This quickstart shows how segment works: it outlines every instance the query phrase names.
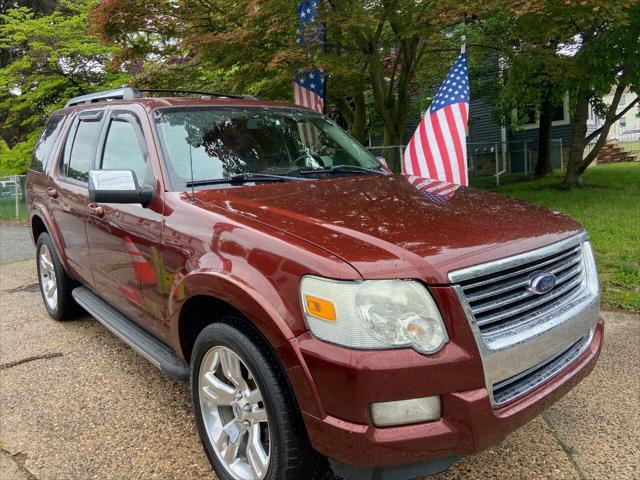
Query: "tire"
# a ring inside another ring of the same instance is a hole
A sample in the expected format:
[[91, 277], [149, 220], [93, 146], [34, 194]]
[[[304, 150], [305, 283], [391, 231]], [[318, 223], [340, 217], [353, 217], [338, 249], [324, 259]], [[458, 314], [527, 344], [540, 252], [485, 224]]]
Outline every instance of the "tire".
[[[80, 311], [80, 307], [76, 303], [71, 293], [76, 284], [66, 273], [59, 258], [52, 240], [48, 233], [42, 233], [38, 238], [36, 246], [36, 260], [38, 275], [38, 281], [44, 305], [49, 315], [56, 320], [68, 320], [77, 316]], [[55, 290], [51, 295], [52, 285]]]
[[[289, 385], [276, 357], [259, 334], [241, 318], [231, 316], [204, 328], [197, 338], [193, 351], [191, 366], [191, 388], [193, 407], [198, 431], [205, 451], [219, 480], [309, 480], [322, 476], [321, 462], [318, 455], [311, 449], [302, 420]], [[238, 371], [245, 383], [231, 381], [226, 375], [230, 372], [236, 372], [230, 378], [238, 377]], [[214, 379], [225, 383], [225, 389], [207, 380], [214, 371]], [[255, 445], [258, 439], [266, 456], [255, 454], [259, 449], [248, 445]], [[231, 437], [236, 437], [237, 450], [230, 449]], [[230, 398], [235, 398], [233, 406], [226, 406]], [[251, 394], [236, 393], [251, 390]], [[227, 425], [225, 430], [220, 429], [221, 425]], [[214, 394], [206, 394], [206, 389]]]

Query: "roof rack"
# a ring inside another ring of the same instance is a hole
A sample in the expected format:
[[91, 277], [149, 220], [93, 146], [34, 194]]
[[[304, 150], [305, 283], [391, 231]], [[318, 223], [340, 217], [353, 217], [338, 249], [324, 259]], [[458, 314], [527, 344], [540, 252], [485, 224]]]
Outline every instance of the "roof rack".
[[138, 98], [141, 96], [138, 90], [133, 88], [127, 87], [97, 92], [76, 97], [73, 98], [66, 103], [65, 107], [75, 106], [81, 104], [88, 104], [105, 100], [126, 99], [131, 99]]
[[125, 99], [125, 100], [138, 98], [142, 98], [141, 92], [148, 93], [167, 93], [184, 94], [199, 95], [207, 97], [229, 98], [255, 100], [256, 97], [248, 95], [232, 95], [219, 93], [190, 90], [160, 89], [139, 89], [128, 87], [115, 89], [97, 92], [76, 97], [73, 98], [66, 103], [65, 107], [69, 107], [81, 104], [88, 104], [101, 101]]
[[256, 97], [249, 95], [234, 95], [221, 93], [200, 91], [196, 90], [169, 89], [168, 89], [139, 89], [138, 92], [153, 93], [169, 93], [184, 94], [199, 95], [213, 97], [224, 98], [247, 99], [255, 100]]

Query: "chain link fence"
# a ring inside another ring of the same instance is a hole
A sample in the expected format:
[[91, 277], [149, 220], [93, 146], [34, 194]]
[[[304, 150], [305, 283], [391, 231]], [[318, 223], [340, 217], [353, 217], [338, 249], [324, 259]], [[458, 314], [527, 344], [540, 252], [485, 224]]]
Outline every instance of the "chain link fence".
[[[499, 186], [501, 176], [505, 174], [517, 174], [528, 175], [532, 173], [537, 157], [537, 142], [520, 141], [522, 142], [497, 142], [467, 143], [468, 167], [470, 178], [494, 176]], [[400, 170], [406, 145], [396, 145], [394, 146], [371, 146], [367, 148], [374, 156], [384, 158], [389, 166], [395, 170]], [[552, 139], [552, 147], [551, 152], [553, 169], [563, 169], [565, 165], [565, 150], [561, 139]]]
[[632, 140], [620, 140], [614, 143], [614, 145], [635, 158], [636, 161], [640, 159], [640, 133]]
[[8, 176], [0, 177], [0, 220], [27, 220], [26, 190], [25, 186], [26, 180], [26, 175], [12, 175]]
[[[620, 140], [616, 139], [607, 142], [607, 144], [602, 148], [605, 150], [612, 147], [626, 153], [629, 160], [636, 161], [640, 160], [640, 134], [632, 138]], [[584, 156], [586, 157], [592, 151], [596, 144], [596, 142], [592, 142], [585, 147]]]
[[396, 145], [392, 146], [369, 146], [368, 149], [373, 155], [380, 158], [384, 158], [387, 164], [392, 170], [396, 171], [400, 169], [405, 147], [404, 145]]

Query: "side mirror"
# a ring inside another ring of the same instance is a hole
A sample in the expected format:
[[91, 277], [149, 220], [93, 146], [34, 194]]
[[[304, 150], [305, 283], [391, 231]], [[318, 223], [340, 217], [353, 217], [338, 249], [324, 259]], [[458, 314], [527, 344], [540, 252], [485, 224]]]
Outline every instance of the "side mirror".
[[391, 173], [391, 172], [390, 168], [389, 168], [385, 158], [383, 157], [376, 157], [377, 160], [386, 172]]
[[154, 192], [153, 188], [149, 186], [139, 187], [135, 173], [131, 170], [90, 170], [89, 175], [88, 187], [89, 189], [89, 198], [92, 202], [101, 203], [132, 204], [141, 204], [144, 206], [148, 205], [153, 200]]

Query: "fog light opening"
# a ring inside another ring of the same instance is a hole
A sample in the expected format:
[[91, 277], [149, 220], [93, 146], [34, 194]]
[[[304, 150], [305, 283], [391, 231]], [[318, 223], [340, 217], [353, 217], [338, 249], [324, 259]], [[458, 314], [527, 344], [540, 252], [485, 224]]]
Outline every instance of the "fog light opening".
[[439, 419], [441, 415], [440, 398], [439, 396], [421, 398], [406, 400], [376, 403], [371, 404], [371, 414], [374, 425], [380, 427], [398, 426], [403, 425], [427, 422]]

